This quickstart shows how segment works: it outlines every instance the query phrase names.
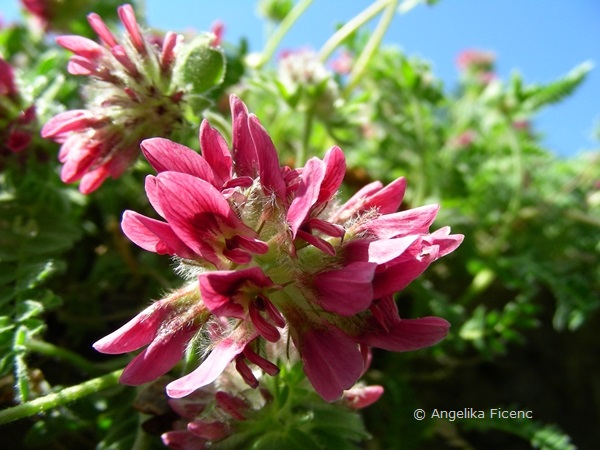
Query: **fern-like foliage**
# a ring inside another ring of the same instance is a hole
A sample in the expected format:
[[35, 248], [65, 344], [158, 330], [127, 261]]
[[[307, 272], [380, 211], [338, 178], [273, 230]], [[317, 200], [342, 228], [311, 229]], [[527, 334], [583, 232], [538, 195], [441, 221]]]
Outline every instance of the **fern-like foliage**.
[[[524, 418], [506, 419], [495, 417], [488, 417], [486, 414], [486, 418], [476, 419], [462, 419], [456, 421], [462, 426], [471, 430], [485, 431], [496, 430], [501, 431], [518, 436], [528, 441], [533, 449], [546, 450], [577, 450], [577, 448], [572, 442], [570, 437], [554, 424], [545, 424], [537, 420]], [[511, 406], [506, 410], [517, 410], [520, 408]]]
[[572, 69], [565, 77], [545, 85], [532, 84], [524, 88], [521, 92], [523, 102], [522, 105], [523, 110], [529, 112], [534, 112], [544, 107], [561, 101], [573, 93], [578, 86], [584, 81], [587, 75], [594, 66], [589, 60]]

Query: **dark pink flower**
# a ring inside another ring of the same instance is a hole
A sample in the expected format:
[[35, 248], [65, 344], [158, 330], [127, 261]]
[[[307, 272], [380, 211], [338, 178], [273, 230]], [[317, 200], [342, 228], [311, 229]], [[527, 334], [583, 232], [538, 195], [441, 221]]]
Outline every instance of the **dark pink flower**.
[[[440, 318], [402, 319], [392, 297], [422, 273], [433, 262], [457, 248], [463, 236], [450, 234], [448, 227], [429, 233], [439, 207], [435, 204], [398, 212], [406, 186], [403, 177], [385, 186], [377, 182], [367, 186], [341, 206], [335, 196], [345, 172], [345, 157], [338, 147], [331, 148], [323, 159], [311, 158], [303, 169], [281, 168], [273, 143], [257, 119], [236, 96], [231, 97], [233, 127], [231, 149], [217, 131], [204, 122], [200, 131], [201, 154], [165, 139], [152, 139], [142, 142], [143, 152], [159, 175], [147, 177], [146, 191], [151, 204], [164, 221], [146, 217], [131, 211], [124, 212], [122, 227], [128, 238], [146, 250], [177, 256], [181, 271], [191, 279], [187, 289], [194, 294], [180, 313], [186, 320], [175, 322], [172, 306], [163, 314], [161, 306], [101, 341], [100, 350], [133, 350], [120, 344], [129, 335], [136, 348], [149, 345], [134, 361], [152, 359], [172, 338], [165, 366], [149, 373], [160, 372], [178, 358], [185, 342], [202, 342], [203, 360], [198, 368], [166, 386], [170, 397], [183, 397], [217, 380], [233, 363], [244, 382], [255, 389], [260, 383], [250, 364], [275, 377], [282, 356], [267, 350], [290, 337], [307, 376], [317, 393], [330, 402], [338, 399], [353, 386], [368, 367], [371, 346], [396, 351], [414, 350], [435, 344], [447, 335], [449, 323]], [[142, 379], [134, 370], [133, 379]]]
[[86, 109], [62, 112], [48, 121], [42, 129], [42, 136], [62, 144], [58, 160], [64, 164], [60, 178], [67, 184], [81, 180], [80, 191], [87, 194], [97, 189], [108, 177], [117, 178], [127, 169], [138, 156], [140, 143], [144, 138], [156, 135], [168, 135], [182, 120], [186, 89], [181, 83], [171, 82], [179, 42], [184, 38], [169, 31], [159, 43], [153, 36], [143, 33], [138, 24], [132, 7], [126, 4], [118, 8], [118, 15], [125, 29], [125, 35], [118, 39], [96, 13], [88, 14], [88, 22], [99, 37], [101, 43], [76, 35], [58, 36], [57, 43], [74, 53], [67, 68], [71, 74], [90, 77], [84, 93], [86, 98]]
[[102, 353], [115, 354], [124, 353], [147, 347], [130, 362], [121, 375], [120, 380], [123, 384], [138, 385], [151, 381], [166, 373], [180, 361], [190, 340], [197, 332], [202, 323], [202, 319], [207, 320], [208, 316], [205, 309], [194, 291], [188, 288], [184, 288], [153, 304], [120, 328], [95, 343], [94, 348]]
[[16, 153], [23, 151], [28, 146], [31, 141], [33, 132], [33, 126], [36, 120], [35, 105], [28, 106], [22, 95], [18, 88], [13, 68], [8, 62], [1, 58], [0, 59], [0, 151], [6, 148], [9, 152]]

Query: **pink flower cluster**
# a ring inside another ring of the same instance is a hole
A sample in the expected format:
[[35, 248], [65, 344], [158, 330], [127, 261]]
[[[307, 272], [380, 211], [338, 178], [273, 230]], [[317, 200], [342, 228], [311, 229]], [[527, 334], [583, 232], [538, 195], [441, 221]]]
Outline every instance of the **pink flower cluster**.
[[201, 155], [184, 146], [159, 137], [143, 141], [141, 150], [158, 174], [146, 178], [146, 192], [161, 221], [126, 210], [121, 227], [127, 236], [143, 249], [176, 257], [191, 280], [187, 286], [156, 302], [125, 325], [93, 345], [103, 353], [123, 353], [146, 347], [124, 370], [121, 382], [134, 385], [151, 381], [174, 367], [190, 345], [202, 348], [205, 357], [197, 369], [167, 385], [168, 396], [182, 398], [211, 383], [233, 362], [245, 382], [252, 387], [259, 385], [249, 365], [276, 376], [279, 355], [268, 355], [265, 344], [290, 340], [302, 361], [304, 371], [317, 393], [328, 402], [339, 399], [344, 391], [352, 387], [367, 368], [371, 346], [398, 352], [414, 350], [433, 345], [447, 336], [449, 322], [437, 317], [401, 319], [392, 296], [420, 275], [432, 262], [456, 249], [464, 237], [450, 234], [448, 227], [429, 233], [439, 206], [430, 205], [398, 212], [405, 190], [404, 177], [384, 186], [379, 182], [368, 184], [342, 205], [335, 197], [345, 175], [345, 157], [337, 146], [328, 150], [323, 159], [311, 158], [301, 170], [280, 166], [275, 146], [259, 121], [236, 96], [230, 96], [233, 128], [231, 149], [221, 135], [204, 120], [200, 129]]
[[118, 7], [118, 13], [127, 34], [119, 41], [95, 12], [88, 15], [88, 22], [101, 40], [102, 45], [79, 35], [58, 36], [57, 43], [74, 53], [68, 65], [69, 74], [90, 76], [90, 83], [87, 87], [87, 109], [67, 111], [59, 114], [46, 123], [42, 130], [42, 136], [62, 144], [59, 156], [60, 162], [64, 163], [61, 174], [62, 179], [66, 184], [81, 180], [80, 191], [87, 194], [95, 190], [109, 177], [118, 178], [138, 155], [140, 141], [146, 137], [169, 133], [172, 127], [182, 119], [181, 104], [183, 92], [171, 82], [177, 46], [182, 37], [170, 32], [158, 43], [156, 37], [143, 35], [136, 20], [133, 8], [128, 4]]
[[474, 49], [468, 49], [459, 53], [457, 60], [457, 66], [462, 70], [484, 69], [491, 70], [495, 62], [496, 57], [492, 52]]
[[17, 87], [13, 67], [7, 62], [0, 57], [0, 138], [2, 143], [0, 149], [7, 148], [10, 152], [17, 153], [25, 149], [30, 143], [32, 136], [32, 132], [31, 127], [36, 118], [35, 110], [35, 106], [24, 107], [22, 98]]
[[494, 71], [494, 67], [496, 56], [491, 52], [474, 49], [467, 49], [460, 53], [457, 58], [457, 66], [461, 71], [479, 84], [486, 85], [493, 81], [496, 76]]

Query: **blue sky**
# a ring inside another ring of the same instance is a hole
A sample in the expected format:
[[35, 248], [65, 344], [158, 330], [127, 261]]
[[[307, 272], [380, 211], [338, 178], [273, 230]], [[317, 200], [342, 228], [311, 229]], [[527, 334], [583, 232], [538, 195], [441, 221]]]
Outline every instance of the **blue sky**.
[[[520, 71], [526, 82], [545, 83], [559, 78], [581, 62], [592, 61], [597, 66], [575, 95], [557, 105], [545, 109], [536, 120], [537, 129], [545, 135], [544, 145], [561, 155], [570, 155], [600, 146], [591, 137], [594, 127], [600, 120], [600, 0], [441, 0], [435, 7], [419, 6], [405, 15], [396, 15], [384, 42], [397, 44], [409, 55], [417, 55], [432, 62], [435, 75], [443, 80], [447, 89], [453, 89], [457, 82], [456, 56], [462, 49], [475, 48], [493, 51], [497, 56], [497, 69], [500, 77], [506, 79], [513, 70]], [[256, 13], [255, 0], [146, 0], [147, 21], [154, 27], [179, 31], [188, 29], [207, 30], [215, 19], [226, 22], [226, 40], [235, 43], [243, 36], [248, 37], [252, 51], [260, 51], [264, 43], [263, 23]], [[351, 18], [370, 4], [372, 0], [316, 0], [283, 41], [282, 48], [311, 47], [318, 50], [332, 33], [336, 25]], [[0, 10], [5, 18], [14, 18], [18, 9], [18, 0], [0, 0]]]
[[[497, 56], [497, 68], [500, 77], [506, 79], [513, 70], [518, 70], [527, 82], [545, 83], [557, 79], [584, 61], [592, 61], [597, 65], [576, 94], [559, 104], [543, 110], [536, 120], [537, 127], [544, 135], [544, 145], [561, 155], [570, 155], [600, 146], [591, 137], [595, 124], [600, 122], [600, 0], [441, 0], [435, 7], [421, 5], [406, 14], [395, 16], [384, 42], [398, 44], [408, 55], [417, 55], [433, 63], [434, 72], [450, 90], [456, 85], [458, 76], [455, 64], [456, 55], [465, 48], [478, 48], [494, 51]], [[207, 29], [216, 18], [227, 23], [226, 40], [236, 43], [240, 36], [248, 36], [252, 50], [259, 51], [264, 43], [263, 25], [256, 13], [255, 2], [244, 0], [215, 1], [147, 0], [147, 15], [149, 22], [165, 28], [182, 30], [186, 28]], [[318, 49], [332, 33], [336, 24], [349, 19], [373, 2], [369, 0], [316, 0], [292, 30], [281, 46], [289, 48], [308, 46]]]

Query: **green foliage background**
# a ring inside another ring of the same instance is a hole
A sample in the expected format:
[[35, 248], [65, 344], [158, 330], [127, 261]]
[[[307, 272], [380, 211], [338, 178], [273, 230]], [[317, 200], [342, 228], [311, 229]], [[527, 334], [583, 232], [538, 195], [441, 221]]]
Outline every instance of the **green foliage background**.
[[[276, 68], [265, 61], [248, 65], [246, 43], [225, 44], [226, 74], [209, 68], [217, 85], [202, 96], [204, 112], [190, 111], [187, 124], [169, 136], [198, 150], [197, 129], [202, 115], [227, 135], [230, 112], [221, 105], [230, 91], [241, 97], [266, 126], [285, 164], [302, 164], [306, 156], [322, 156], [331, 145], [341, 145], [349, 162], [342, 198], [371, 181], [407, 177], [409, 187], [403, 209], [434, 202], [442, 205], [437, 222], [467, 236], [457, 252], [439, 261], [397, 297], [402, 317], [436, 314], [452, 322], [450, 337], [434, 348], [408, 354], [375, 353], [372, 369], [364, 379], [385, 386], [386, 395], [362, 414], [372, 438], [362, 445], [369, 449], [511, 448], [592, 449], [600, 439], [600, 373], [598, 327], [600, 323], [600, 152], [594, 151], [560, 159], [543, 146], [534, 119], [542, 109], [566, 98], [582, 83], [591, 68], [586, 62], [550, 84], [528, 83], [517, 71], [507, 80], [481, 81], [476, 72], [466, 73], [456, 90], [444, 89], [427, 62], [392, 47], [372, 46], [374, 36], [358, 28], [338, 43], [357, 63], [366, 54], [363, 73], [333, 74], [323, 82], [292, 87], [284, 85]], [[107, 181], [99, 191], [86, 197], [58, 180], [57, 146], [36, 136], [26, 154], [12, 154], [1, 147], [0, 166], [0, 398], [4, 407], [26, 402], [122, 367], [130, 358], [105, 358], [92, 351], [91, 344], [179, 283], [168, 259], [135, 248], [119, 231], [120, 216], [126, 208], [152, 215], [143, 191], [143, 178], [152, 169], [141, 159], [123, 178]], [[0, 429], [14, 448], [89, 448], [104, 449], [161, 448], [157, 437], [138, 430], [148, 416], [131, 409], [136, 394], [132, 388], [114, 387]], [[0, 29], [0, 53], [17, 67], [24, 105], [36, 104], [39, 128], [58, 111], [81, 107], [77, 78], [65, 74], [68, 54], [23, 24]], [[415, 408], [458, 410], [468, 407], [485, 410], [495, 407], [533, 410], [534, 420], [413, 420]], [[90, 33], [83, 15], [64, 25], [74, 33]], [[292, 2], [281, 2], [273, 18], [279, 20], [291, 13]], [[113, 8], [102, 11], [104, 19], [115, 20]], [[189, 67], [185, 76], [197, 76]]]

